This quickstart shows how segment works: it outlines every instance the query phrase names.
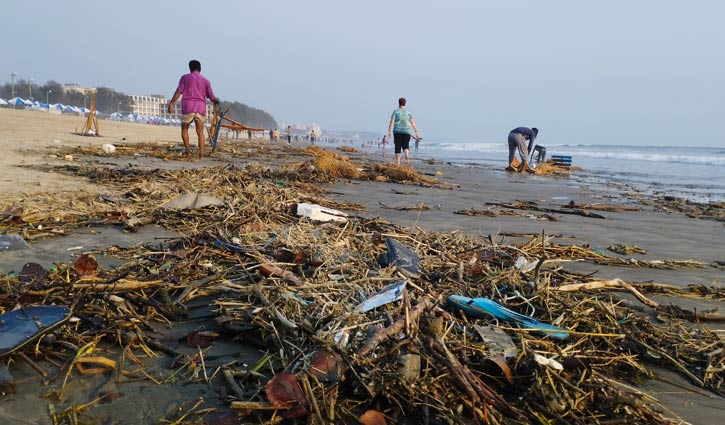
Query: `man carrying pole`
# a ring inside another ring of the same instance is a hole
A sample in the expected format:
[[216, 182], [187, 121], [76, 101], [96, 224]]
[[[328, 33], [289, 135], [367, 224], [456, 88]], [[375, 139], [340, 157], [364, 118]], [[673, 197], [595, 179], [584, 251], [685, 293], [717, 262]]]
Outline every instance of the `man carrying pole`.
[[189, 134], [188, 135], [189, 126], [193, 120], [198, 138], [199, 158], [203, 160], [205, 139], [204, 138], [204, 126], [206, 111], [206, 99], [209, 98], [213, 103], [218, 105], [219, 101], [214, 95], [210, 82], [200, 74], [201, 70], [201, 65], [199, 61], [195, 60], [190, 60], [189, 65], [190, 73], [183, 75], [180, 80], [178, 87], [168, 105], [168, 113], [171, 114], [174, 106], [179, 97], [183, 96], [181, 104], [182, 114], [182, 121], [181, 132], [185, 150], [184, 157], [190, 157]]

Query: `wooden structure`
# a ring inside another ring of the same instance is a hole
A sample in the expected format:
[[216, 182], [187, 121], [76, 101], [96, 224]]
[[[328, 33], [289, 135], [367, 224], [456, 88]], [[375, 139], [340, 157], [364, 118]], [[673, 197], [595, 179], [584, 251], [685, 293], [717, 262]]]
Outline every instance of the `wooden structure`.
[[98, 123], [96, 106], [95, 99], [96, 94], [94, 92], [91, 96], [90, 108], [86, 121], [82, 130], [80, 134], [86, 136], [100, 136], [100, 132]]
[[246, 130], [253, 131], [264, 131], [264, 128], [257, 128], [248, 126], [238, 122], [226, 116], [231, 107], [231, 106], [228, 107], [222, 112], [220, 106], [215, 106], [210, 127], [208, 131], [209, 135], [209, 139], [212, 147], [212, 151], [216, 150], [220, 129], [225, 128], [235, 131], [242, 131]]

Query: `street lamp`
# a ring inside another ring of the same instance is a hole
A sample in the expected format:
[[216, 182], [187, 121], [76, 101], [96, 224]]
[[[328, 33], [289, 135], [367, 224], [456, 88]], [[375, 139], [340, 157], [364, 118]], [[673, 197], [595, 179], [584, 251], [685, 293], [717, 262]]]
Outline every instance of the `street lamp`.
[[120, 110], [121, 102], [118, 102], [117, 113], [118, 114], [120, 115]]
[[34, 81], [35, 80], [31, 78], [28, 83], [29, 97], [30, 100], [33, 100], [32, 93], [32, 84]]
[[51, 92], [52, 94], [52, 90], [47, 90], [46, 95], [46, 103], [48, 106], [48, 112], [50, 112], [49, 95]]
[[[14, 99], [15, 97], [14, 82], [15, 77], [18, 75], [16, 72], [12, 72], [11, 75], [11, 83], [12, 87], [11, 92], [12, 96], [10, 96]], [[13, 109], [15, 109], [15, 102], [13, 102]]]

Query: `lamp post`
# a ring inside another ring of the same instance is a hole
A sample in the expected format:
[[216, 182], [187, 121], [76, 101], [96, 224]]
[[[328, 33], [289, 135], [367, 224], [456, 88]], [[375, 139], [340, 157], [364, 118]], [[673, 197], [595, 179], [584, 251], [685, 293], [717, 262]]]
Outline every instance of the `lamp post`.
[[118, 102], [117, 113], [118, 114], [120, 115], [120, 110], [121, 102]]
[[[16, 72], [12, 72], [11, 75], [11, 85], [12, 87], [11, 92], [12, 96], [10, 96], [14, 99], [15, 98], [14, 81], [15, 78], [18, 74]], [[15, 102], [13, 102], [13, 109], [15, 109]]]
[[52, 94], [52, 90], [47, 90], [46, 95], [46, 104], [48, 104], [48, 112], [50, 113], [49, 95], [51, 92]]
[[35, 80], [31, 78], [28, 83], [29, 97], [30, 100], [33, 100], [32, 91], [32, 84], [34, 81]]

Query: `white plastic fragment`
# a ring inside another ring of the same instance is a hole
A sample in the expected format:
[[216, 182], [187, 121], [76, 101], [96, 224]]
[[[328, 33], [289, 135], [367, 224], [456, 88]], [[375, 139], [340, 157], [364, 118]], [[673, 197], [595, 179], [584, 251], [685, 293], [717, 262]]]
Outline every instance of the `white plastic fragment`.
[[404, 280], [399, 282], [389, 285], [384, 288], [377, 294], [369, 298], [355, 308], [355, 311], [364, 313], [383, 305], [402, 299], [407, 281]]
[[112, 144], [103, 144], [102, 147], [103, 151], [107, 154], [110, 154], [115, 153], [116, 149], [116, 147]]
[[534, 359], [537, 363], [538, 364], [544, 366], [548, 366], [558, 371], [562, 371], [564, 369], [562, 364], [557, 361], [553, 359], [550, 359], [538, 354], [534, 354]]
[[297, 205], [297, 210], [296, 215], [309, 218], [313, 220], [327, 222], [327, 221], [346, 222], [348, 216], [346, 213], [336, 210], [320, 206], [316, 204], [301, 203]]

